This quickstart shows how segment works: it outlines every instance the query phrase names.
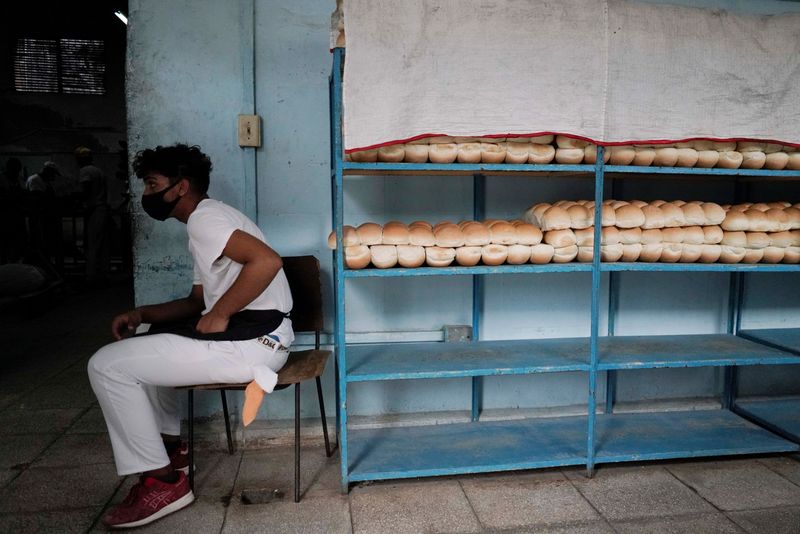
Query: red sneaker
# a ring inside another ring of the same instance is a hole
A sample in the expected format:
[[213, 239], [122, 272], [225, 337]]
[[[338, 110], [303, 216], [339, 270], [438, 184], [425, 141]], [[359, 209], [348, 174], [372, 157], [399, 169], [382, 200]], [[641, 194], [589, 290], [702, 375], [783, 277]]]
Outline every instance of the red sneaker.
[[185, 474], [178, 472], [178, 482], [172, 484], [166, 483], [150, 477], [142, 477], [139, 483], [133, 486], [125, 500], [119, 505], [110, 510], [102, 519], [103, 523], [110, 528], [129, 528], [143, 526], [183, 508], [194, 502], [194, 495], [189, 486], [188, 480]]
[[180, 446], [169, 456], [170, 463], [173, 469], [177, 471], [181, 471], [188, 476], [189, 472], [189, 467], [188, 442], [181, 442]]

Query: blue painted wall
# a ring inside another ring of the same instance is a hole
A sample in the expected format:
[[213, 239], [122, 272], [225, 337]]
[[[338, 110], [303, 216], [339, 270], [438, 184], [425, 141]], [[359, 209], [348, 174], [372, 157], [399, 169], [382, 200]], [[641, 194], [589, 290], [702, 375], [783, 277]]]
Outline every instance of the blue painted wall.
[[[327, 78], [331, 67], [328, 29], [333, 0], [268, 1], [252, 0], [217, 2], [210, 0], [130, 0], [128, 63], [128, 113], [131, 150], [183, 141], [201, 145], [215, 163], [210, 194], [243, 210], [252, 202], [250, 181], [255, 173], [257, 220], [271, 245], [283, 255], [314, 254], [323, 262], [327, 330], [332, 330], [331, 256], [324, 243], [330, 227], [330, 205]], [[488, 339], [589, 335], [590, 274], [573, 274], [532, 276], [510, 275], [487, 278], [483, 338]], [[471, 324], [471, 283], [468, 277], [348, 281], [348, 332], [407, 332], [406, 338], [426, 338], [445, 324]], [[728, 278], [724, 274], [622, 274], [620, 308], [617, 320], [617, 334], [721, 332], [725, 330]], [[472, 178], [452, 177], [372, 177], [347, 179], [345, 222], [428, 219], [433, 221], [471, 218]], [[183, 226], [177, 223], [156, 224], [136, 211], [136, 303], [150, 303], [184, 295], [190, 287], [190, 264]], [[357, 384], [350, 389], [349, 410], [355, 415], [441, 410], [466, 410], [470, 404], [470, 380], [432, 380]], [[484, 408], [577, 406], [586, 404], [586, 375], [574, 374], [486, 378]], [[592, 182], [579, 178], [549, 179], [496, 178], [488, 183], [487, 217], [517, 217], [532, 202], [592, 197]], [[713, 396], [720, 388], [721, 373], [713, 369], [629, 371], [620, 374], [619, 400], [632, 400]], [[800, 286], [792, 276], [758, 275], [749, 287], [744, 326], [800, 326]], [[733, 200], [733, 184], [725, 181], [706, 183], [662, 179], [631, 181], [617, 186], [617, 198]], [[798, 374], [774, 369], [748, 370], [743, 377], [744, 391], [797, 391]], [[236, 115], [253, 108], [263, 118], [263, 148], [239, 149], [236, 140]], [[798, 3], [714, 0], [686, 1], [670, 3], [729, 8], [752, 13], [800, 11]], [[797, 185], [773, 184], [754, 187], [753, 198], [800, 200]], [[261, 417], [286, 418], [293, 416], [291, 394], [277, 394], [267, 402]], [[332, 365], [324, 377], [329, 413], [333, 410]], [[316, 415], [314, 392], [306, 387], [304, 416]], [[209, 414], [220, 408], [210, 400], [199, 409]], [[141, 184], [135, 183], [134, 194], [141, 195]]]

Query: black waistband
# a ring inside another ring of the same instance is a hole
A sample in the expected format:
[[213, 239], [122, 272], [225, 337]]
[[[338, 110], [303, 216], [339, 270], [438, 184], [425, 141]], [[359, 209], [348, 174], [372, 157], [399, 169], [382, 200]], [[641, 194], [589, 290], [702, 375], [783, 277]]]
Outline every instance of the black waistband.
[[285, 313], [278, 310], [243, 310], [231, 316], [228, 327], [224, 332], [212, 333], [201, 333], [196, 330], [196, 325], [202, 316], [198, 316], [183, 320], [169, 323], [153, 324], [148, 332], [140, 335], [160, 334], [167, 333], [197, 339], [219, 341], [238, 341], [258, 338], [258, 337], [272, 332], [279, 327], [284, 318], [290, 317], [290, 313]]

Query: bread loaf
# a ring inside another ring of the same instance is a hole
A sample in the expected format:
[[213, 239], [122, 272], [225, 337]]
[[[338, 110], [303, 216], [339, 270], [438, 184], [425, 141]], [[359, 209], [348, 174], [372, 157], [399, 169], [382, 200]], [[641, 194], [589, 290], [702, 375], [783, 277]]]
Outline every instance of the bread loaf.
[[723, 152], [734, 151], [736, 150], [737, 144], [735, 141], [712, 141], [712, 149], [717, 151], [721, 153]]
[[747, 141], [738, 141], [736, 150], [739, 152], [744, 154], [750, 152], [763, 152], [767, 144], [763, 142]]
[[766, 154], [764, 167], [770, 170], [781, 170], [785, 169], [789, 161], [789, 154], [782, 152], [775, 152], [773, 153]]
[[531, 246], [531, 263], [538, 264], [545, 264], [550, 263], [554, 255], [554, 246], [545, 243], [541, 243], [536, 245]]
[[507, 142], [506, 145], [506, 156], [505, 163], [512, 164], [520, 164], [527, 163], [529, 155], [529, 149], [530, 143]]
[[497, 164], [505, 162], [506, 152], [505, 145], [484, 142], [480, 144], [481, 156], [482, 163]]
[[469, 267], [477, 265], [480, 261], [482, 256], [482, 246], [464, 246], [456, 249], [456, 254], [455, 259], [458, 264], [462, 266]]
[[583, 161], [584, 155], [584, 148], [557, 148], [555, 155], [555, 159], [557, 163], [564, 164], [579, 164]]
[[552, 260], [555, 263], [567, 263], [572, 261], [577, 257], [578, 248], [576, 245], [566, 246], [567, 247], [554, 248], [554, 254]]
[[582, 140], [560, 135], [557, 135], [555, 139], [557, 147], [561, 149], [583, 149], [589, 145], [590, 143], [587, 141]]
[[763, 151], [764, 153], [768, 155], [774, 153], [781, 152], [782, 150], [782, 145], [775, 143], [765, 143], [765, 147]]
[[601, 229], [601, 245], [610, 245], [619, 244], [621, 241], [621, 230], [616, 227], [605, 227]]
[[370, 248], [371, 262], [376, 267], [382, 269], [394, 267], [397, 263], [398, 259], [397, 250], [395, 245], [372, 245]]
[[626, 166], [631, 164], [634, 160], [636, 155], [636, 152], [634, 148], [630, 146], [614, 146], [610, 148], [610, 165], [622, 165]]
[[576, 238], [576, 245], [580, 247], [589, 247], [593, 246], [594, 227], [589, 227], [589, 228], [573, 230]]
[[742, 152], [743, 160], [740, 168], [749, 169], [759, 169], [763, 168], [766, 162], [766, 156], [763, 152], [759, 151], [751, 151], [747, 152]]
[[747, 233], [743, 231], [725, 231], [721, 243], [722, 245], [740, 248], [743, 248], [747, 246]]
[[800, 209], [793, 207], [784, 208], [784, 214], [786, 215], [789, 227], [790, 230], [800, 229]]
[[698, 158], [697, 157], [696, 167], [705, 168], [711, 168], [716, 166], [719, 160], [720, 153], [714, 150], [698, 150], [697, 154]]
[[528, 155], [528, 163], [535, 164], [548, 164], [552, 162], [555, 156], [555, 149], [552, 145], [546, 144], [537, 144], [531, 143], [527, 145]]
[[593, 223], [593, 213], [583, 206], [578, 204], [575, 204], [566, 209], [571, 221], [571, 229], [581, 229], [590, 227]]
[[[426, 138], [426, 140], [429, 145], [438, 144], [455, 144], [455, 138], [448, 136], [433, 136]], [[424, 142], [425, 140], [419, 140]]]
[[542, 135], [538, 136], [530, 137], [530, 142], [535, 144], [550, 145], [554, 139], [554, 135]]
[[429, 158], [432, 163], [450, 164], [454, 162], [458, 155], [458, 149], [455, 143], [440, 143], [435, 144], [430, 144], [429, 149]]
[[800, 247], [792, 246], [784, 249], [784, 257], [781, 263], [790, 264], [796, 264], [800, 263]]
[[628, 202], [632, 205], [637, 207], [641, 209], [649, 205], [649, 203], [642, 200], [635, 199]]
[[727, 213], [725, 218], [720, 226], [724, 231], [745, 231], [749, 229], [749, 220], [745, 213], [731, 209]]
[[639, 243], [633, 243], [629, 244], [623, 244], [623, 254], [619, 261], [626, 262], [634, 262], [638, 260], [640, 256], [643, 246]]
[[578, 246], [578, 251], [576, 257], [576, 261], [583, 263], [589, 263], [593, 261], [593, 246]]
[[685, 221], [685, 225], [690, 226], [703, 226], [708, 224], [704, 210], [701, 206], [693, 203], [688, 203], [681, 206]]
[[706, 220], [706, 225], [720, 225], [725, 220], [726, 212], [720, 205], [710, 202], [703, 202], [702, 207]]
[[394, 221], [390, 221], [383, 226], [382, 239], [383, 244], [388, 245], [409, 245], [409, 231], [407, 226], [400, 222]]
[[431, 229], [424, 226], [410, 226], [409, 231], [409, 243], [412, 245], [427, 247], [436, 245], [436, 240], [433, 232]]
[[720, 226], [706, 226], [701, 228], [704, 234], [704, 244], [720, 244], [724, 236], [723, 231]]
[[543, 238], [543, 234], [540, 229], [528, 223], [524, 223], [515, 225], [514, 224], [515, 230], [516, 243], [523, 245], [530, 245], [528, 246], [539, 244]]
[[682, 255], [683, 245], [680, 243], [668, 243], [664, 242], [663, 245], [659, 261], [663, 263], [675, 263], [679, 261]]
[[641, 244], [648, 244], [663, 243], [662, 229], [646, 229], [642, 231]]
[[601, 245], [601, 261], [606, 262], [615, 262], [619, 261], [622, 257], [624, 252], [624, 247], [620, 242], [615, 244], [605, 245]]
[[701, 257], [697, 260], [702, 263], [715, 263], [719, 260], [721, 253], [721, 246], [718, 244], [704, 244], [702, 247]]
[[775, 225], [771, 224], [770, 221], [765, 212], [751, 208], [744, 212], [748, 222], [748, 230], [760, 232], [772, 231]]
[[545, 210], [539, 219], [537, 226], [543, 231], [558, 230], [569, 229], [572, 223], [571, 219], [567, 210], [557, 206], [551, 206]]
[[496, 223], [491, 225], [489, 229], [490, 237], [490, 243], [495, 244], [510, 245], [516, 243], [516, 228], [511, 224], [505, 221], [497, 221]]
[[410, 163], [425, 163], [428, 161], [429, 149], [429, 144], [406, 144], [404, 151], [404, 161]]
[[480, 143], [470, 142], [462, 143], [457, 144], [457, 161], [460, 163], [472, 164], [481, 162], [482, 154]]
[[[584, 163], [594, 165], [597, 159], [597, 145], [590, 144], [584, 148]], [[610, 151], [605, 150], [604, 155], [604, 163], [608, 162], [610, 158]]]
[[663, 242], [658, 242], [642, 244], [642, 249], [639, 256], [639, 261], [646, 262], [658, 262], [661, 256], [663, 247]]
[[354, 162], [369, 162], [369, 163], [377, 161], [378, 153], [378, 149], [373, 149], [369, 150], [363, 150], [349, 153], [350, 158]]
[[490, 231], [484, 224], [475, 221], [471, 221], [462, 226], [462, 231], [464, 238], [464, 245], [468, 246], [479, 247], [490, 244], [491, 240]]
[[372, 245], [378, 245], [382, 243], [382, 227], [375, 223], [367, 222], [357, 227], [356, 231], [360, 244], [371, 246]]
[[544, 233], [544, 242], [551, 245], [556, 249], [558, 249], [571, 246], [576, 245], [577, 241], [575, 234], [571, 229], [565, 229], [561, 230], [552, 230]]
[[362, 269], [369, 265], [371, 259], [370, 248], [364, 245], [345, 246], [345, 255], [344, 260], [345, 264], [348, 269]]
[[663, 228], [665, 225], [665, 218], [660, 207], [649, 204], [641, 208], [646, 220], [640, 227], [644, 229], [650, 229]]
[[785, 248], [781, 247], [774, 246], [770, 246], [763, 249], [764, 256], [763, 254], [762, 262], [766, 263], [775, 264], [782, 262], [784, 258], [785, 252]]
[[653, 148], [645, 147], [635, 147], [635, 153], [634, 158], [632, 164], [636, 166], [649, 166], [653, 164], [655, 157], [655, 151]]
[[619, 230], [619, 242], [624, 245], [637, 244], [641, 243], [642, 237], [642, 229], [638, 227], [623, 229]]
[[800, 170], [800, 152], [793, 152], [788, 154], [788, 160], [786, 168], [790, 170]]
[[661, 229], [662, 238], [665, 243], [683, 243], [685, 232], [683, 227], [672, 227], [668, 228]]
[[451, 248], [463, 246], [465, 243], [464, 235], [461, 229], [456, 224], [450, 223], [439, 224], [434, 229], [434, 235], [437, 248], [438, 247], [447, 248]]
[[397, 245], [397, 261], [400, 266], [406, 268], [416, 268], [421, 266], [425, 263], [426, 255], [424, 247], [413, 245]]
[[390, 162], [394, 163], [403, 161], [405, 156], [405, 148], [403, 144], [396, 144], [394, 145], [384, 146], [378, 148], [378, 161], [383, 162]]
[[790, 230], [794, 222], [792, 221], [784, 208], [771, 208], [764, 212], [766, 217], [767, 217], [768, 227], [766, 231], [783, 231]]
[[[343, 245], [346, 247], [359, 245], [360, 243], [356, 229], [348, 225], [343, 225]], [[336, 249], [336, 235], [334, 230], [328, 235], [328, 247], [332, 250]]]
[[670, 202], [666, 202], [660, 206], [664, 220], [664, 226], [668, 228], [680, 227], [686, 225], [685, 217], [681, 208]]
[[508, 247], [504, 245], [496, 244], [482, 246], [482, 259], [483, 263], [490, 266], [494, 266], [502, 264], [506, 261], [508, 254]]
[[777, 247], [785, 248], [791, 246], [796, 246], [795, 237], [792, 232], [788, 231], [784, 231], [780, 232], [769, 233], [770, 244]]
[[678, 153], [676, 148], [668, 147], [655, 148], [655, 155], [653, 163], [654, 165], [659, 166], [670, 167], [675, 166], [678, 161]]
[[752, 264], [759, 263], [763, 259], [764, 253], [764, 249], [746, 249], [745, 254], [741, 262], [743, 263]]
[[507, 257], [507, 263], [514, 265], [527, 264], [531, 257], [531, 246], [529, 245], [513, 244], [508, 246]]
[[427, 265], [433, 267], [446, 267], [450, 265], [455, 258], [456, 252], [454, 248], [433, 246], [435, 247], [425, 247], [426, 259]]
[[696, 244], [684, 243], [682, 247], [681, 257], [679, 261], [682, 263], [694, 263], [698, 261], [701, 257], [704, 249], [704, 245], [700, 244]]
[[723, 263], [730, 264], [740, 263], [744, 258], [746, 251], [745, 247], [739, 247], [727, 245], [722, 244], [721, 247], [721, 252], [719, 262]]
[[412, 222], [408, 224], [409, 229], [420, 226], [428, 229], [432, 231], [433, 227], [429, 222], [425, 221], [418, 220]]
[[676, 166], [683, 167], [694, 167], [697, 162], [699, 157], [698, 153], [695, 149], [691, 148], [677, 148], [677, 157]]
[[645, 216], [642, 209], [630, 204], [628, 204], [615, 209], [616, 226], [619, 228], [630, 228], [642, 226], [645, 222]]
[[693, 148], [699, 152], [702, 151], [717, 151], [714, 147], [714, 142], [709, 140], [695, 140], [689, 143], [691, 148]]
[[[717, 165], [718, 167], [730, 169], [736, 169], [740, 167], [742, 163], [743, 159], [742, 154], [738, 152], [731, 151], [720, 152], [719, 159]], [[723, 253], [724, 257], [732, 257]]]
[[683, 228], [684, 232], [683, 239], [683, 244], [698, 245], [704, 244], [705, 240], [705, 234], [702, 227], [698, 226], [689, 226]]

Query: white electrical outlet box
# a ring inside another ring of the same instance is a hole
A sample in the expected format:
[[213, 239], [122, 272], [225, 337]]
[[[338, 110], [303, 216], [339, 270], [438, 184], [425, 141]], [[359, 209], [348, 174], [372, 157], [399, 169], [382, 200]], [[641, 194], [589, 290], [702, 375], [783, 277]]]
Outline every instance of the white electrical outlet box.
[[257, 115], [238, 115], [238, 141], [240, 147], [261, 147], [261, 138], [260, 117]]

